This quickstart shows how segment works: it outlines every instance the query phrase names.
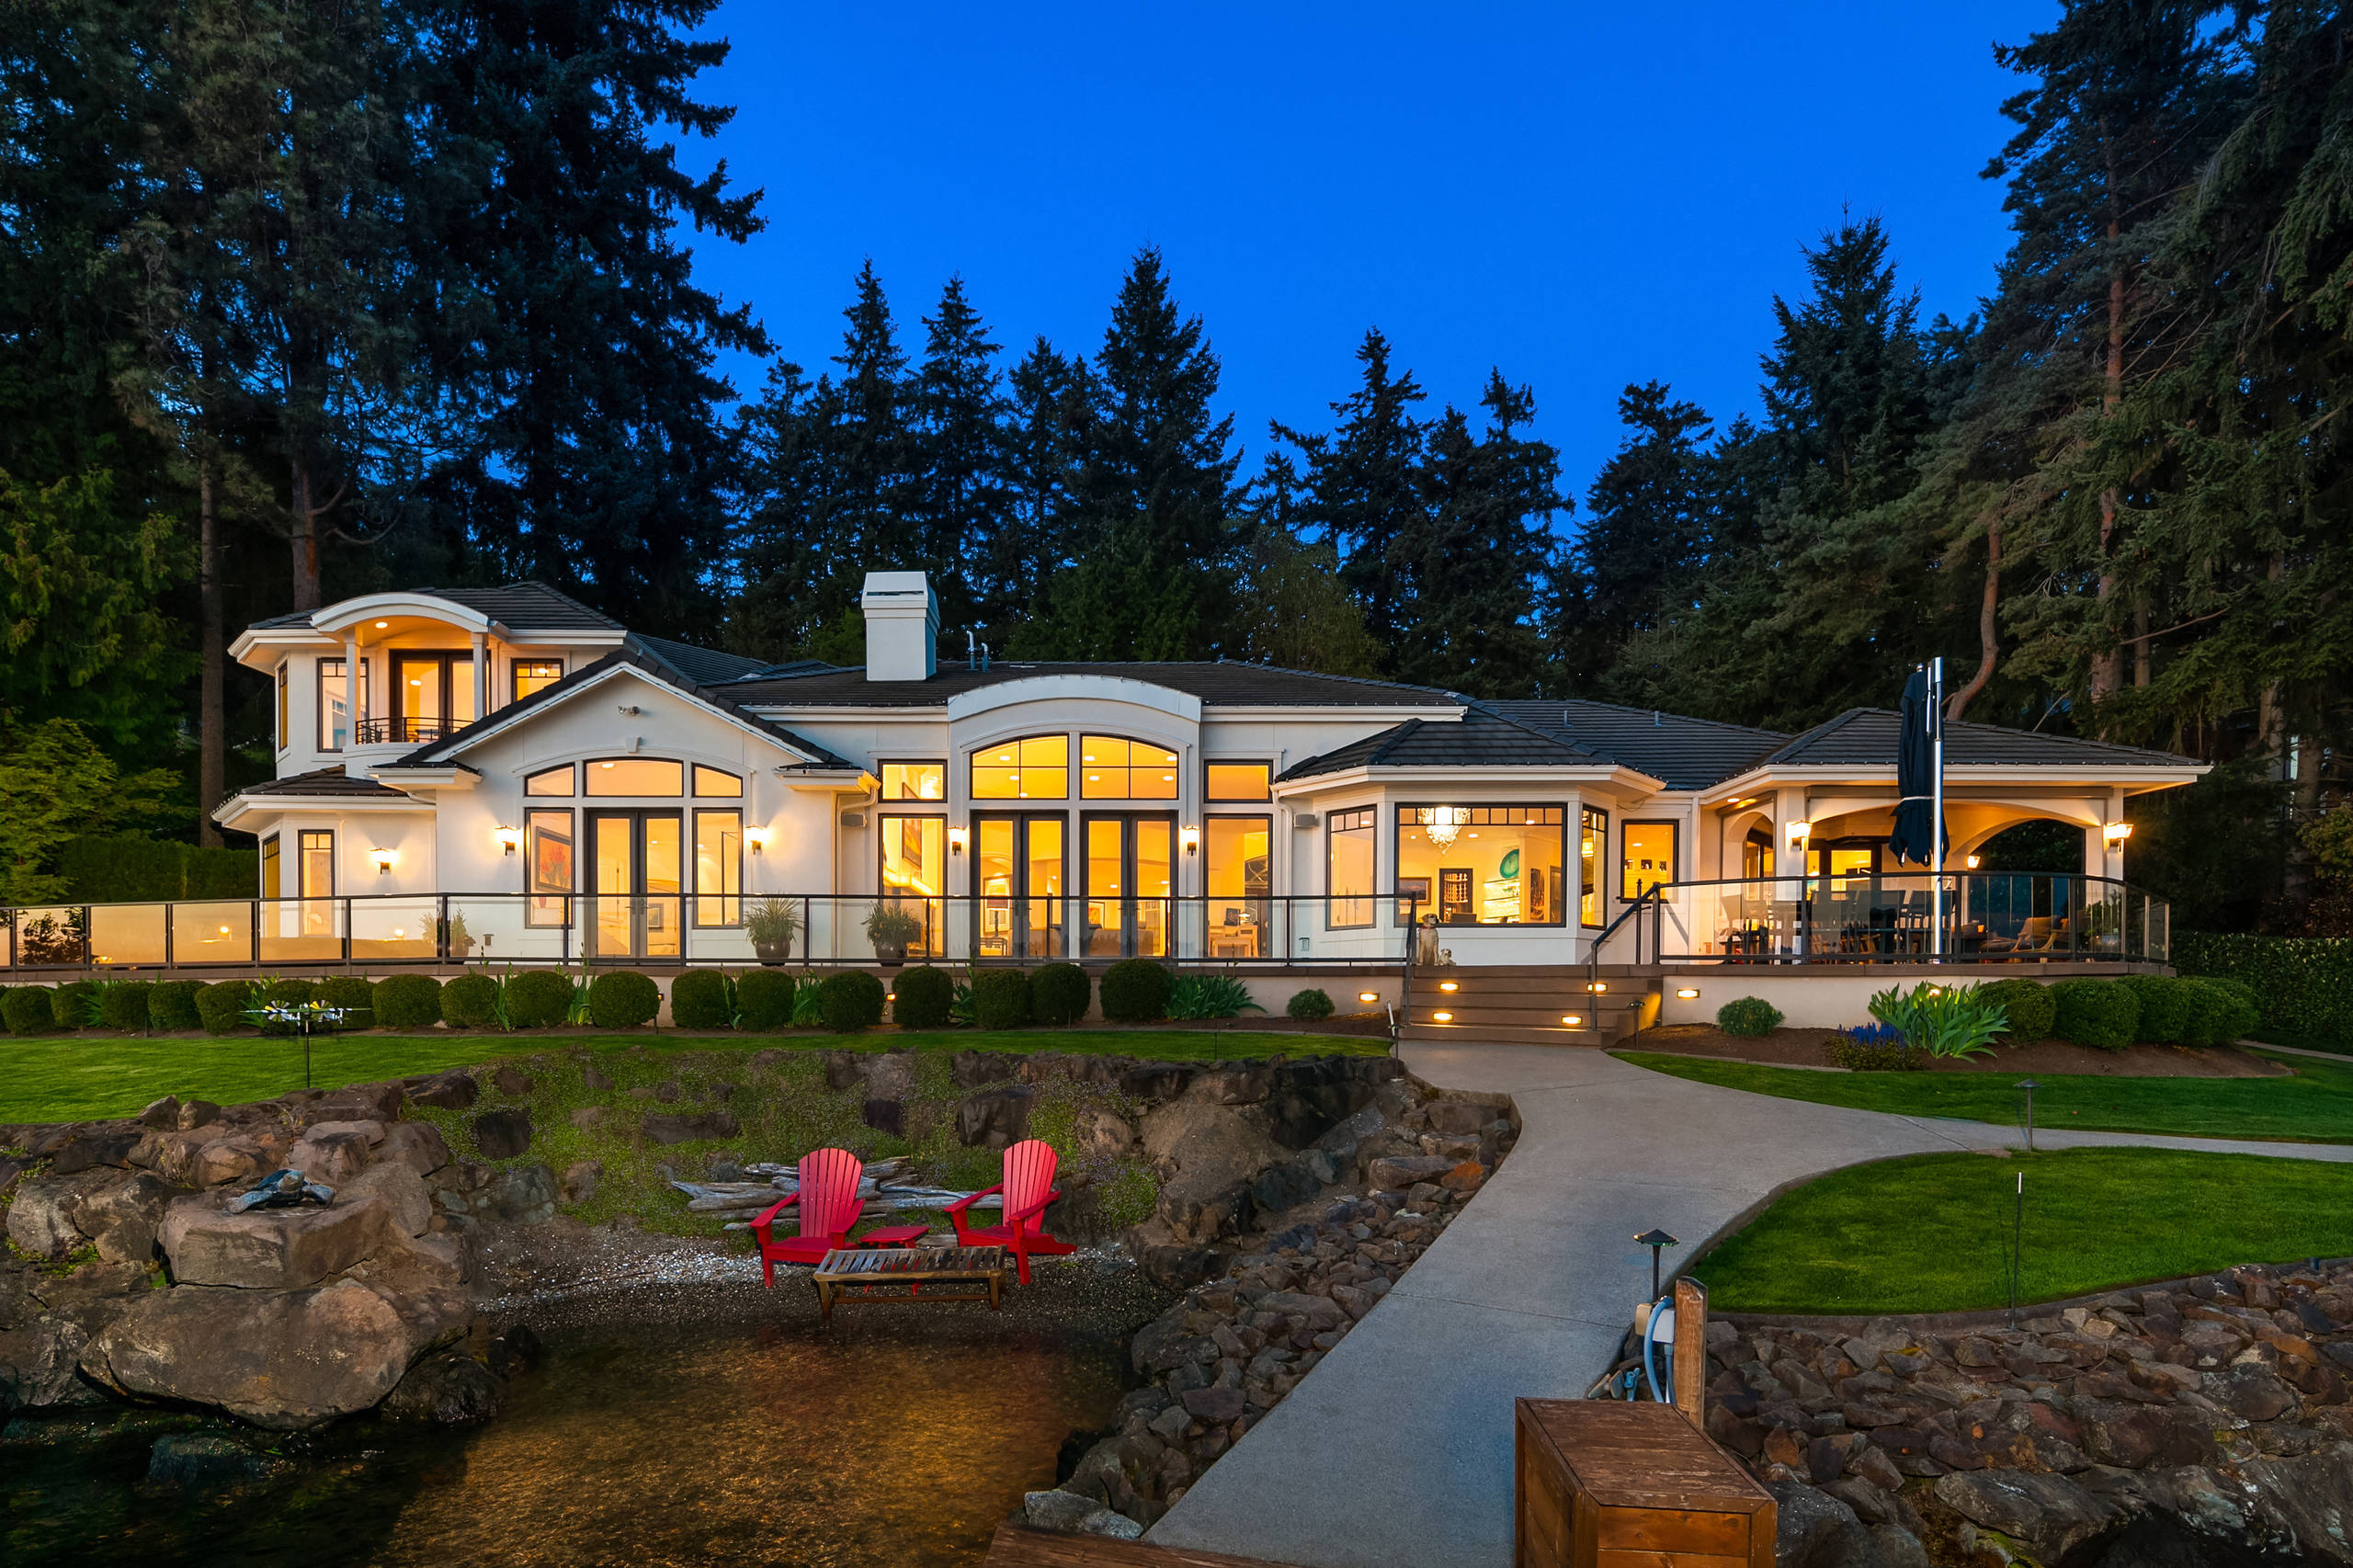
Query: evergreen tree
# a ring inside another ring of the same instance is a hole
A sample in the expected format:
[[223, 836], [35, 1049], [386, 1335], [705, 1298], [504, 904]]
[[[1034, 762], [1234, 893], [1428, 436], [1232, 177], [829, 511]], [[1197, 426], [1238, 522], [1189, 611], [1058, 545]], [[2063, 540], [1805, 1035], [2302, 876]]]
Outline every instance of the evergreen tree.
[[1573, 619], [1561, 621], [1561, 679], [1574, 689], [1591, 689], [1629, 636], [1657, 626], [1679, 592], [1688, 603], [1693, 574], [1705, 562], [1714, 533], [1713, 467], [1704, 445], [1711, 433], [1711, 420], [1696, 404], [1673, 401], [1666, 383], [1653, 381], [1627, 387], [1620, 399], [1620, 415], [1629, 434], [1587, 492], [1586, 517], [1571, 552], [1576, 592]]
[[977, 569], [984, 588], [986, 640], [998, 652], [1009, 646], [1017, 627], [1044, 612], [1049, 585], [1055, 573], [1072, 563], [1067, 545], [1075, 501], [1080, 436], [1087, 427], [1093, 384], [1085, 360], [1065, 359], [1040, 335], [1006, 378], [1008, 403], [1004, 449], [1006, 510], [985, 561]]
[[1287, 453], [1271, 452], [1249, 495], [1250, 540], [1242, 582], [1234, 657], [1281, 667], [1369, 677], [1378, 675], [1381, 649], [1367, 630], [1361, 610], [1340, 579], [1338, 555], [1328, 533], [1312, 528], [1302, 502], [1299, 476]]
[[927, 345], [912, 390], [915, 412], [914, 530], [916, 552], [940, 597], [942, 630], [981, 631], [996, 597], [993, 577], [999, 557], [999, 537], [1009, 525], [1017, 497], [1006, 474], [1006, 400], [994, 360], [998, 349], [964, 292], [961, 278], [949, 279], [936, 313], [924, 319]]

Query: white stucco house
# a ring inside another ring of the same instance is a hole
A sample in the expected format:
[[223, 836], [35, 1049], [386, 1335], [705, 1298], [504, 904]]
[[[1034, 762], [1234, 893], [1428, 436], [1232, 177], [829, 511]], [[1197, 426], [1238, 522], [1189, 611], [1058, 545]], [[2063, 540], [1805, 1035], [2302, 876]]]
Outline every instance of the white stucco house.
[[[1894, 791], [1895, 715], [1859, 709], [1797, 736], [1578, 700], [1477, 701], [1444, 690], [1241, 664], [942, 663], [937, 603], [920, 573], [872, 573], [865, 581], [866, 664], [769, 663], [635, 633], [541, 584], [374, 594], [250, 626], [231, 653], [277, 685], [277, 777], [222, 803], [217, 820], [261, 844], [260, 881], [249, 907], [120, 905], [88, 910], [89, 964], [378, 965], [408, 961], [746, 963], [766, 956], [820, 965], [906, 957], [986, 962], [1151, 956], [1256, 971], [1395, 970], [1411, 951], [1459, 966], [1586, 966], [1599, 940], [1611, 961], [1816, 965], [1924, 956], [1927, 879], [1887, 858]], [[1948, 739], [1948, 960], [2162, 960], [2164, 908], [2125, 888], [2126, 801], [2194, 780], [2203, 765], [2158, 752], [1963, 723]], [[2086, 829], [2080, 877], [1973, 877], [1977, 849], [2002, 828], [2040, 817]]]

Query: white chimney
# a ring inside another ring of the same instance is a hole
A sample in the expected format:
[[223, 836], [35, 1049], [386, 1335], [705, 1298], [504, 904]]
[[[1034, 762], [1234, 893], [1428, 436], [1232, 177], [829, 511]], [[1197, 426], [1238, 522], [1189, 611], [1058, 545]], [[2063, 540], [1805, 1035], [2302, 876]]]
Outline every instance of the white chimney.
[[866, 631], [866, 678], [870, 681], [924, 681], [936, 674], [938, 609], [924, 572], [870, 572], [865, 575], [861, 601]]

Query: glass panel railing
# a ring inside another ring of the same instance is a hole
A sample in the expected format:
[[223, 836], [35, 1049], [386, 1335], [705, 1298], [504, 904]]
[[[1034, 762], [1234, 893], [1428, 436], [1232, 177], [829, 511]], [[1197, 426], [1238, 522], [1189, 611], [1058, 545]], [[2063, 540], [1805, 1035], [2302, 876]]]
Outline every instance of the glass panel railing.
[[430, 896], [354, 899], [349, 902], [349, 943], [351, 961], [357, 964], [432, 961], [442, 954], [440, 901]]
[[330, 898], [262, 900], [256, 906], [260, 963], [265, 966], [339, 964], [345, 957], [344, 941], [347, 926], [344, 911], [346, 901]]
[[1657, 926], [1660, 957], [1761, 962], [1989, 961], [2162, 961], [2169, 949], [2169, 908], [2164, 900], [2109, 880], [2061, 873], [1948, 873], [1938, 879], [1923, 871], [1668, 884], [1661, 892]]
[[88, 919], [90, 961], [97, 965], [158, 967], [170, 961], [170, 905], [161, 903], [91, 905]]
[[80, 966], [87, 962], [87, 909], [76, 906], [24, 908], [15, 912], [17, 962], [24, 967]]
[[168, 906], [173, 963], [176, 967], [217, 964], [252, 964], [256, 908], [253, 901], [176, 902]]

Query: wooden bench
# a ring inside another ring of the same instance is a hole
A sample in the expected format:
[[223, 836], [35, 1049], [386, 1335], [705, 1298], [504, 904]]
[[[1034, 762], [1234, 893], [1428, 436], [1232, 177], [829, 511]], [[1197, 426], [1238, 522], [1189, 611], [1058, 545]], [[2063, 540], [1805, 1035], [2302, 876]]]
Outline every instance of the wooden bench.
[[1522, 1568], [1775, 1568], [1777, 1503], [1732, 1457], [1671, 1403], [1519, 1399], [1516, 1403], [1515, 1565]]
[[[813, 1271], [823, 1322], [828, 1322], [835, 1303], [988, 1301], [993, 1310], [1001, 1310], [1002, 1290], [1007, 1268], [1003, 1246], [893, 1249], [856, 1247], [829, 1251]], [[970, 1290], [924, 1290], [925, 1286], [938, 1284], [975, 1286]]]

